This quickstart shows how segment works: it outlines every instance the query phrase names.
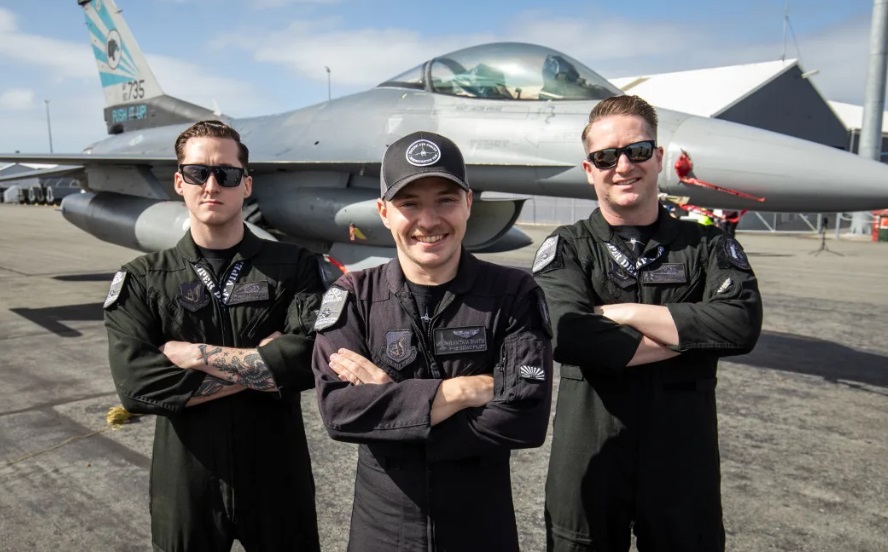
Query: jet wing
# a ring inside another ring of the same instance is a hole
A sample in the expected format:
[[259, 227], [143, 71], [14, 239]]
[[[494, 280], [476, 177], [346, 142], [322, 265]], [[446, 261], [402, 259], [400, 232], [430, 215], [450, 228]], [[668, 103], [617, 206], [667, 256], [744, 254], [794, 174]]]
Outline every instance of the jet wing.
[[51, 168], [47, 168], [35, 169], [31, 171], [22, 172], [10, 175], [0, 176], [0, 182], [4, 182], [13, 181], [37, 177], [43, 177], [60, 176], [72, 173], [83, 169], [83, 165], [61, 165]]
[[[19, 179], [34, 176], [51, 176], [69, 173], [90, 166], [110, 165], [115, 166], [137, 166], [176, 165], [176, 159], [172, 156], [142, 155], [136, 154], [96, 154], [85, 153], [81, 154], [0, 154], [0, 162], [52, 164], [59, 166], [51, 169], [39, 169], [26, 173], [18, 173], [9, 179]], [[249, 165], [252, 173], [261, 173], [291, 171], [322, 171], [355, 172], [368, 171], [378, 173], [381, 163], [380, 161], [365, 162], [352, 160], [346, 161], [316, 161], [262, 160], [252, 160]]]
[[25, 164], [30, 163], [65, 165], [71, 166], [76, 165], [78, 169], [90, 165], [108, 164], [112, 165], [167, 164], [175, 164], [175, 157], [161, 157], [150, 155], [124, 154], [100, 154], [96, 155], [87, 153], [81, 154], [0, 154], [0, 162], [8, 162]]

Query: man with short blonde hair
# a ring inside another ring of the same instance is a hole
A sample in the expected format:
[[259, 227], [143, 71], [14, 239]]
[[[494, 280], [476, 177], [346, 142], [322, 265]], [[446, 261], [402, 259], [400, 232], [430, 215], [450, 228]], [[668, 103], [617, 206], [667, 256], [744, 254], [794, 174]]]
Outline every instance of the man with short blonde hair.
[[657, 116], [653, 108], [637, 96], [620, 96], [602, 100], [592, 111], [582, 137], [587, 156], [582, 164], [600, 204], [587, 220], [560, 227], [541, 245], [533, 265], [534, 276], [545, 292], [553, 320], [555, 360], [561, 363], [561, 376], [546, 490], [546, 525], [549, 552], [627, 552], [634, 531], [639, 551], [717, 552], [725, 550], [720, 491], [720, 475], [715, 398], [716, 370], [719, 357], [747, 353], [754, 347], [762, 326], [762, 304], [755, 277], [740, 244], [719, 230], [673, 219], [658, 204], [658, 176], [662, 169], [664, 152], [656, 143]]

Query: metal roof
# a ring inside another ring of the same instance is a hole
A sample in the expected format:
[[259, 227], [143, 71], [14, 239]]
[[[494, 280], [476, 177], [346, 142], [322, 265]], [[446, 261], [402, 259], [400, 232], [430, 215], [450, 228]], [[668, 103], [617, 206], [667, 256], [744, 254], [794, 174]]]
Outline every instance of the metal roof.
[[749, 64], [711, 68], [634, 77], [610, 78], [610, 82], [627, 93], [638, 95], [655, 106], [706, 117], [715, 117], [790, 69], [798, 65], [797, 59], [789, 59]]
[[[829, 100], [828, 103], [836, 115], [849, 130], [858, 131], [862, 130], [863, 114], [863, 106], [834, 101]], [[882, 135], [888, 135], [888, 112], [884, 112], [882, 120]]]

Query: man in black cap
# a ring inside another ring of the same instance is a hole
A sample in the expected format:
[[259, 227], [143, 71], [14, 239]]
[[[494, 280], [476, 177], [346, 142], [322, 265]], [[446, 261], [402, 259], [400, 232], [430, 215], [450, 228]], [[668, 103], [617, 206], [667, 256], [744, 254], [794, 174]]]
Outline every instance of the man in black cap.
[[315, 327], [318, 333], [313, 361], [320, 411], [328, 432], [336, 440], [360, 443], [349, 551], [518, 551], [518, 539], [511, 494], [509, 459], [511, 449], [541, 446], [545, 438], [551, 399], [551, 332], [542, 292], [527, 273], [477, 260], [461, 246], [472, 202], [462, 154], [453, 142], [434, 133], [420, 132], [403, 137], [388, 148], [383, 159], [378, 212], [397, 245], [397, 258], [382, 266], [345, 275], [325, 294]]

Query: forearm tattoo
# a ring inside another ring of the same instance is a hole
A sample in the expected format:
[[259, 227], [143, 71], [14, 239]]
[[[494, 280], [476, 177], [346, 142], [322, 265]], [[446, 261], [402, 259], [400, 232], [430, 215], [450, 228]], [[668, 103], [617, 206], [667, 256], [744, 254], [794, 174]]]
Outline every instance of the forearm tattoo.
[[239, 354], [222, 351], [211, 358], [210, 363], [226, 376], [229, 381], [253, 389], [263, 391], [275, 389], [275, 384], [271, 373], [267, 366], [258, 353], [247, 353], [242, 358]]
[[192, 396], [195, 397], [207, 397], [212, 396], [220, 392], [224, 387], [233, 385], [233, 383], [220, 379], [210, 375], [206, 375], [202, 383]]
[[218, 353], [222, 351], [222, 347], [217, 347], [207, 352], [208, 345], [204, 344], [200, 344], [198, 347], [200, 352], [200, 356], [198, 360], [202, 360], [204, 365], [209, 365], [209, 356]]

